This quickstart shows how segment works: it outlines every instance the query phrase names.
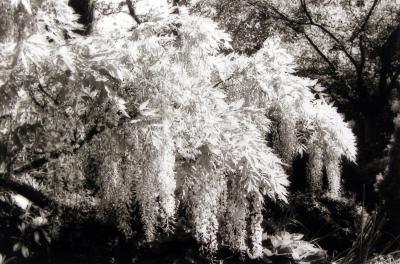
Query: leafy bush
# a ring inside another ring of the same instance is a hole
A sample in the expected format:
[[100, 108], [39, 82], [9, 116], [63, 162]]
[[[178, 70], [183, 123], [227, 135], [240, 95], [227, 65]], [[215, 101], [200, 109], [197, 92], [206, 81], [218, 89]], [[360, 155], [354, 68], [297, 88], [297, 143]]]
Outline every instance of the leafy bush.
[[[81, 29], [77, 16], [64, 1], [53, 0], [41, 1], [14, 0], [3, 3], [6, 11], [0, 20], [10, 26], [0, 33], [0, 87], [1, 142], [7, 153], [1, 161], [0, 185], [22, 194], [42, 207], [94, 211], [97, 217], [116, 226], [128, 237], [133, 236], [132, 217], [140, 218], [145, 240], [151, 242], [160, 234], [173, 231], [176, 221], [182, 216], [189, 220], [185, 227], [209, 252], [214, 252], [222, 245], [255, 258], [262, 256], [263, 206], [266, 198], [287, 202], [288, 190], [287, 165], [297, 154], [308, 153], [309, 184], [315, 192], [321, 191], [323, 171], [327, 172], [329, 197], [339, 199], [341, 192], [340, 162], [343, 156], [354, 162], [356, 154], [355, 138], [350, 128], [332, 104], [327, 104], [322, 93], [318, 97], [310, 90], [318, 82], [296, 76], [293, 59], [276, 38], [266, 40], [262, 48], [252, 56], [230, 53], [230, 36], [219, 28], [211, 19], [191, 13], [190, 6], [174, 6], [163, 1], [119, 2], [97, 1], [91, 33], [84, 36], [77, 34]], [[136, 206], [138, 215], [132, 213]]]

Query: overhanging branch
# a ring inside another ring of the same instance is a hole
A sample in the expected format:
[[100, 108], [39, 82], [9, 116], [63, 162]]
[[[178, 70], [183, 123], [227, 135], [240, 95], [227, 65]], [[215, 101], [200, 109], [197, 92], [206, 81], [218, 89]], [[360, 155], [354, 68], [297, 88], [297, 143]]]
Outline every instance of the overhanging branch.
[[14, 180], [12, 179], [8, 176], [4, 174], [0, 174], [0, 187], [1, 187], [19, 194], [25, 197], [31, 201], [35, 204], [42, 208], [43, 208], [47, 207], [56, 203], [52, 200], [47, 196], [41, 192], [37, 190], [31, 186]]
[[[52, 160], [59, 158], [61, 155], [65, 154], [69, 154], [72, 152], [71, 151], [67, 149], [63, 149], [61, 150], [53, 151], [45, 156], [32, 161], [30, 163], [23, 165], [20, 167], [12, 171], [12, 174], [15, 175], [21, 174], [32, 170], [40, 168], [47, 163]], [[90, 142], [97, 134], [99, 134], [104, 131], [106, 127], [104, 126], [98, 127], [100, 126], [95, 126], [90, 129], [87, 133], [85, 137], [85, 138], [78, 142], [77, 141], [77, 145], [72, 151], [73, 155], [74, 154], [86, 144]], [[0, 176], [1, 178], [1, 173]]]

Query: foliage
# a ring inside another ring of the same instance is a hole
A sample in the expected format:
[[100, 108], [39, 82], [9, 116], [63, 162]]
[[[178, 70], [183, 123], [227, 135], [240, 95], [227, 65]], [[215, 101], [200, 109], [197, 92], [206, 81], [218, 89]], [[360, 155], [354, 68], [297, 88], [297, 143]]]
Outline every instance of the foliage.
[[343, 257], [338, 258], [337, 263], [366, 263], [370, 256], [372, 252], [371, 251], [374, 247], [374, 245], [377, 241], [380, 235], [385, 219], [380, 215], [375, 211], [374, 214], [363, 219], [359, 233], [357, 237], [353, 242], [353, 246], [341, 254], [346, 253]]
[[[335, 90], [348, 89], [347, 93], [362, 93], [363, 91], [354, 91], [353, 83], [358, 78], [366, 78], [362, 81], [375, 83], [363, 83], [365, 89], [375, 89], [379, 88], [380, 77], [377, 73], [381, 67], [390, 67], [386, 70], [392, 71], [393, 76], [386, 72], [391, 83], [395, 82], [398, 76], [396, 76], [398, 60], [395, 50], [391, 50], [390, 43], [391, 34], [398, 28], [398, 1], [378, 1], [374, 0], [362, 1], [307, 1], [301, 0], [288, 2], [271, 0], [251, 1], [227, 1], [199, 0], [192, 2], [197, 12], [211, 16], [220, 22], [235, 36], [237, 51], [254, 53], [266, 37], [273, 36], [280, 36], [288, 47], [293, 48], [293, 54], [303, 71], [308, 69], [307, 74], [315, 74], [320, 78], [334, 82], [333, 78], [347, 80], [342, 84], [346, 87], [335, 87]], [[388, 58], [391, 65], [380, 65], [380, 60], [384, 61], [385, 52], [392, 57]], [[234, 22], [228, 19], [233, 16], [238, 16], [238, 20]], [[368, 90], [364, 92], [372, 94], [377, 91]], [[355, 94], [352, 96], [361, 96], [361, 94]], [[358, 76], [361, 72], [365, 76]]]
[[[360, 0], [342, 1], [321, 1], [307, 0], [287, 1], [265, 0], [228, 1], [198, 0], [192, 2], [197, 12], [210, 16], [221, 24], [232, 36], [235, 41], [232, 45], [236, 51], [251, 54], [257, 52], [265, 39], [271, 36], [280, 36], [284, 47], [288, 48], [294, 56], [300, 75], [319, 79], [320, 84], [327, 88], [323, 91], [330, 95], [347, 118], [352, 120], [354, 130], [357, 135], [359, 151], [357, 167], [347, 168], [347, 172], [350, 176], [347, 185], [352, 191], [356, 192], [360, 201], [365, 197], [372, 210], [375, 204], [384, 204], [387, 215], [391, 220], [387, 222], [387, 231], [399, 234], [398, 223], [400, 218], [398, 213], [399, 165], [398, 153], [400, 136], [396, 122], [397, 110], [391, 109], [391, 105], [396, 104], [398, 99], [400, 68], [400, 46], [399, 1]], [[321, 164], [310, 162], [310, 166], [319, 169]], [[317, 157], [321, 155], [320, 151], [316, 151], [311, 155]], [[375, 186], [380, 186], [378, 199]], [[320, 91], [318, 86], [316, 92]]]
[[[210, 16], [221, 24], [230, 33], [235, 41], [232, 45], [236, 51], [253, 54], [259, 50], [266, 38], [280, 36], [282, 40], [282, 44], [290, 50], [296, 61], [300, 75], [319, 79], [320, 83], [326, 87], [325, 91], [333, 98], [341, 110], [345, 113], [347, 118], [354, 120], [354, 129], [358, 136], [358, 145], [360, 149], [356, 180], [352, 180], [353, 186], [366, 184], [368, 192], [372, 191], [372, 184], [377, 170], [383, 170], [372, 165], [378, 163], [385, 154], [384, 150], [393, 132], [393, 114], [390, 109], [391, 100], [396, 100], [400, 73], [399, 62], [400, 55], [399, 50], [399, 2], [371, 0], [355, 1], [321, 1], [305, 0], [289, 1], [261, 0], [231, 1], [198, 0], [193, 2], [196, 12]], [[314, 91], [319, 92], [319, 86]], [[238, 17], [234, 21], [231, 17]]]
[[268, 248], [264, 249], [267, 256], [280, 255], [286, 255], [290, 256], [293, 260], [297, 262], [299, 261], [303, 262], [308, 261], [315, 261], [324, 262], [326, 259], [326, 252], [314, 245], [306, 241], [302, 240], [303, 235], [299, 234], [292, 234], [284, 231], [279, 234], [272, 236], [268, 238], [272, 247], [270, 251]]
[[15, 242], [13, 246], [13, 252], [20, 252], [25, 259], [32, 255], [34, 250], [35, 246], [39, 246], [48, 245], [51, 241], [51, 239], [48, 230], [48, 224], [47, 219], [45, 213], [39, 210], [39, 212], [35, 212], [31, 210], [27, 210], [21, 217], [21, 224], [18, 225], [19, 235], [18, 241]]
[[0, 264], [6, 264], [13, 260], [12, 258], [8, 258], [4, 255], [0, 254]]
[[250, 56], [231, 52], [230, 37], [210, 19], [193, 13], [189, 7], [173, 6], [165, 1], [138, 1], [133, 8], [133, 2], [97, 1], [91, 33], [85, 36], [76, 34], [83, 28], [76, 22], [78, 18], [65, 1], [14, 0], [1, 3], [6, 11], [0, 22], [8, 26], [0, 31], [1, 142], [6, 154], [0, 158], [1, 171], [0, 186], [18, 192], [44, 207], [77, 208], [95, 208], [100, 218], [115, 225], [129, 237], [133, 232], [131, 223], [133, 208], [137, 206], [145, 237], [148, 242], [154, 240], [160, 232], [170, 233], [181, 214], [190, 219], [186, 228], [212, 253], [222, 244], [253, 257], [262, 256], [263, 206], [267, 199], [287, 202], [288, 190], [287, 165], [297, 154], [309, 154], [309, 183], [315, 192], [320, 191], [324, 168], [328, 174], [328, 195], [337, 200], [341, 194], [340, 163], [343, 156], [354, 162], [356, 154], [355, 138], [347, 123], [322, 93], [317, 96], [311, 90], [317, 82], [296, 76], [294, 60], [275, 38], [267, 39], [259, 51]]
[[400, 262], [399, 258], [395, 256], [397, 254], [389, 254], [387, 255], [380, 255], [373, 258], [367, 261], [369, 262], [366, 263], [371, 264], [378, 264], [382, 263], [393, 264], [397, 264]]

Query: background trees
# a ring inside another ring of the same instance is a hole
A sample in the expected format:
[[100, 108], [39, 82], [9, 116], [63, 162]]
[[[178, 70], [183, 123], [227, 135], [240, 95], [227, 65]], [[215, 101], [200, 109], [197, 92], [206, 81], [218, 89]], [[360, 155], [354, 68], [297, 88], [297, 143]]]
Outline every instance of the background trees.
[[[359, 150], [358, 167], [345, 170], [351, 176], [348, 186], [359, 195], [359, 200], [363, 199], [372, 205], [376, 203], [374, 189], [376, 175], [385, 170], [386, 159], [390, 156], [387, 146], [394, 131], [393, 120], [396, 114], [391, 111], [392, 102], [396, 102], [398, 94], [399, 60], [399, 1], [300, 1], [288, 2], [276, 1], [196, 1], [195, 6], [199, 12], [210, 15], [220, 22], [233, 36], [233, 46], [238, 52], [252, 53], [258, 50], [264, 38], [268, 36], [281, 36], [285, 46], [294, 54], [298, 65], [298, 74], [315, 78], [326, 88], [325, 92], [335, 99], [335, 103], [348, 118], [354, 121], [354, 128], [357, 135]], [[387, 190], [381, 192], [383, 198], [387, 200], [392, 198], [385, 198]], [[387, 211], [398, 211], [396, 207]]]

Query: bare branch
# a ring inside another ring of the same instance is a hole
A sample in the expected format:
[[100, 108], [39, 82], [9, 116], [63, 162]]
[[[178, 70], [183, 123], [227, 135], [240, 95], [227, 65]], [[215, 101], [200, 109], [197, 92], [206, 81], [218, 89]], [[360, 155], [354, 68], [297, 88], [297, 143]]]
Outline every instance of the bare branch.
[[[66, 154], [72, 152], [68, 150], [56, 150], [58, 151], [53, 151], [45, 156], [46, 157], [39, 158], [14, 170], [13, 170], [12, 174], [20, 174], [36, 169], [40, 168], [47, 163], [52, 160], [59, 158], [61, 155]], [[75, 153], [80, 149], [86, 144], [90, 142], [97, 134], [99, 134], [105, 130], [105, 127], [96, 127], [98, 126], [91, 128], [86, 135], [85, 138], [78, 142], [76, 147], [73, 149], [72, 153]]]
[[364, 40], [363, 35], [360, 35], [359, 40], [359, 46], [361, 58], [360, 59], [360, 63], [359, 67], [361, 72], [362, 72], [365, 65], [366, 59], [365, 51]]
[[39, 79], [38, 82], [38, 87], [41, 92], [53, 101], [55, 105], [59, 105], [59, 102], [45, 90], [43, 86], [40, 81]]
[[141, 22], [139, 18], [137, 16], [135, 12], [135, 10], [133, 4], [131, 0], [126, 0], [126, 3], [128, 7], [129, 11], [129, 12], [132, 17], [136, 22], [139, 26], [141, 23]]
[[349, 40], [351, 42], [362, 32], [365, 30], [365, 26], [366, 27], [371, 16], [379, 1], [380, 0], [374, 0], [374, 1], [367, 14], [362, 24], [359, 29], [355, 31], [352, 35]]
[[231, 74], [229, 77], [224, 80], [221, 80], [214, 84], [212, 87], [215, 88], [222, 84], [227, 82], [231, 80], [239, 75], [243, 74], [246, 70], [246, 68], [245, 68], [239, 72]]
[[336, 67], [330, 60], [318, 47], [308, 35], [308, 34], [304, 32], [305, 33], [303, 33], [305, 37], [309, 43], [329, 66], [334, 73], [336, 71]]
[[[298, 29], [298, 26], [308, 25], [312, 25], [312, 23], [314, 23], [310, 13], [309, 12], [306, 6], [305, 0], [301, 0], [301, 3], [303, 8], [306, 13], [310, 23], [306, 23], [297, 21], [289, 18], [286, 14], [283, 13], [272, 5], [268, 5], [268, 9], [269, 8], [279, 16], [279, 18], [287, 22], [289, 27], [298, 33], [302, 33], [305, 37], [306, 39], [309, 43], [323, 59], [329, 66], [334, 73], [336, 71], [336, 67], [330, 60], [318, 47], [308, 34], [303, 31], [300, 32]], [[255, 7], [256, 4], [252, 3], [253, 2], [248, 1], [249, 4]], [[265, 14], [266, 16], [265, 12], [261, 10], [260, 12]]]
[[339, 47], [340, 51], [342, 51], [349, 60], [354, 66], [358, 71], [359, 66], [356, 60], [350, 55], [342, 41], [341, 41], [328, 29], [324, 25], [317, 23], [313, 20], [311, 15], [307, 9], [305, 0], [300, 0], [304, 11], [309, 21], [307, 22], [295, 20], [289, 17], [285, 14], [275, 7], [271, 5], [261, 6], [250, 1], [247, 1], [251, 6], [265, 8], [269, 9], [279, 17], [277, 18], [287, 22], [289, 27], [293, 29], [297, 27], [308, 25], [309, 26], [314, 26], [320, 29], [324, 33], [328, 35]]
[[314, 26], [322, 30], [322, 32], [326, 33], [336, 44], [338, 44], [340, 49], [346, 56], [354, 66], [358, 71], [359, 66], [356, 60], [350, 55], [342, 41], [341, 41], [329, 30], [326, 27], [319, 23], [317, 23], [313, 20], [311, 15], [306, 5], [306, 0], [300, 0], [303, 10], [307, 17], [311, 26]]
[[312, 18], [311, 14], [308, 9], [306, 5], [306, 0], [300, 0], [300, 2], [304, 12], [311, 23], [315, 23], [314, 22]]

